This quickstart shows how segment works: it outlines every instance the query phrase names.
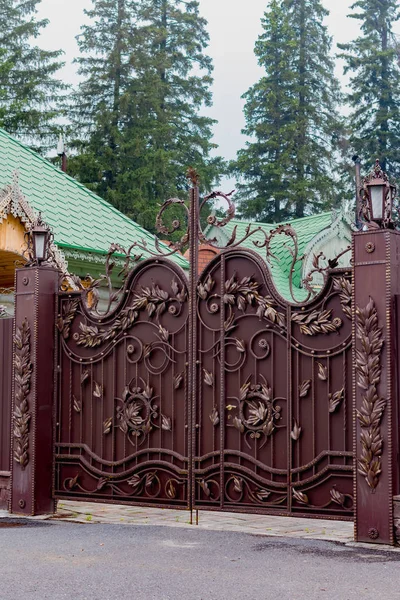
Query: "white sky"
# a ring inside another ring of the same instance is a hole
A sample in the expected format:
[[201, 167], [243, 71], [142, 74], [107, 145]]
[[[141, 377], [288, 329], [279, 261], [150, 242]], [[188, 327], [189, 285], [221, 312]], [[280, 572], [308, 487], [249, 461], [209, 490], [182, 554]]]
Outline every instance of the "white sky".
[[[219, 122], [215, 129], [215, 141], [219, 146], [218, 153], [227, 159], [235, 158], [237, 150], [244, 145], [244, 137], [240, 134], [244, 124], [242, 94], [254, 83], [258, 80], [262, 72], [258, 66], [253, 52], [254, 44], [261, 31], [261, 19], [268, 4], [268, 0], [200, 0], [201, 14], [208, 20], [211, 42], [207, 52], [214, 60], [214, 82], [213, 91], [214, 107], [207, 113]], [[73, 83], [77, 81], [75, 70], [72, 60], [78, 53], [75, 39], [85, 18], [83, 12], [84, 8], [88, 8], [92, 5], [90, 0], [41, 0], [39, 17], [49, 18], [50, 23], [42, 35], [39, 42], [44, 49], [55, 49], [62, 48], [65, 52], [66, 66], [61, 74], [67, 82]], [[353, 0], [323, 0], [323, 4], [331, 11], [327, 23], [335, 44], [346, 42], [358, 36], [358, 21], [346, 17]], [[337, 75], [344, 81], [341, 66], [339, 63]], [[398, 23], [396, 29], [400, 32]]]

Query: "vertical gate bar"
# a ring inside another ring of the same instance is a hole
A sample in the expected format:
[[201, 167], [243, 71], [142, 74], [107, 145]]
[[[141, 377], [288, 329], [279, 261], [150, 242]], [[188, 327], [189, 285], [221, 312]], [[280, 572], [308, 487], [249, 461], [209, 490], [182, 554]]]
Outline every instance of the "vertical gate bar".
[[287, 383], [288, 387], [287, 391], [288, 405], [288, 414], [287, 451], [287, 506], [288, 514], [290, 514], [292, 509], [292, 494], [291, 489], [292, 477], [291, 473], [292, 465], [292, 447], [293, 445], [290, 433], [292, 426], [293, 417], [292, 416], [292, 361], [291, 338], [291, 308], [288, 304], [287, 311], [287, 354], [288, 376]]
[[225, 394], [225, 331], [224, 327], [225, 319], [225, 302], [223, 301], [224, 295], [224, 285], [226, 278], [225, 272], [226, 264], [225, 255], [222, 253], [220, 267], [221, 267], [220, 274], [221, 279], [220, 284], [221, 309], [220, 314], [220, 338], [221, 342], [220, 355], [220, 408], [220, 488], [220, 508], [223, 509], [224, 505], [224, 492], [225, 488], [224, 483], [224, 458], [225, 436], [225, 408], [224, 404]]
[[188, 402], [189, 412], [188, 416], [189, 446], [189, 508], [192, 512], [195, 500], [195, 483], [194, 462], [197, 434], [195, 419], [197, 415], [196, 410], [196, 400], [198, 387], [197, 358], [197, 304], [196, 299], [197, 293], [198, 263], [199, 211], [199, 193], [197, 177], [193, 176], [192, 185], [190, 192], [189, 235], [189, 259], [190, 263], [189, 268], [190, 277], [189, 288], [189, 322], [190, 326], [189, 335], [189, 354], [188, 358], [189, 382], [189, 395]]

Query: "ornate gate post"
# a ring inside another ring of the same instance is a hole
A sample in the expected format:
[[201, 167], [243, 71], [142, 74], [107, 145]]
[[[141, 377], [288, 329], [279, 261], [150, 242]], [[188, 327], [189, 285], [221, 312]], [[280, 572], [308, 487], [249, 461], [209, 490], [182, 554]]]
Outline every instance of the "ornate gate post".
[[[364, 180], [364, 192], [362, 198], [362, 214], [366, 231], [354, 234], [353, 243], [354, 276], [353, 309], [353, 344], [354, 428], [355, 480], [355, 540], [362, 542], [373, 542], [383, 544], [394, 544], [393, 497], [398, 492], [397, 437], [397, 410], [398, 398], [396, 388], [394, 318], [394, 296], [400, 293], [400, 233], [391, 229], [390, 211], [393, 192], [386, 176], [377, 164], [374, 172]], [[381, 211], [377, 214], [378, 205], [376, 192], [382, 196]]]
[[17, 270], [16, 279], [14, 346], [13, 400], [12, 411], [12, 446], [10, 512], [31, 515], [36, 515], [54, 512], [55, 503], [52, 497], [53, 431], [53, 405], [54, 387], [56, 300], [59, 278], [59, 272], [51, 266], [39, 266], [40, 261], [36, 261], [38, 265]]

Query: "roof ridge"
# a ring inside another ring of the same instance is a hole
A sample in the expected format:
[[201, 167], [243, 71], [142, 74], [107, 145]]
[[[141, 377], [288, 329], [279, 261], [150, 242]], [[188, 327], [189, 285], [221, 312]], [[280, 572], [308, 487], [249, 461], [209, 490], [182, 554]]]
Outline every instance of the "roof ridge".
[[289, 219], [285, 221], [279, 221], [272, 223], [257, 221], [242, 219], [231, 219], [228, 223], [240, 224], [244, 225], [251, 224], [258, 226], [278, 227], [280, 225], [290, 224], [294, 222], [298, 223], [298, 222], [310, 219], [314, 219], [320, 217], [324, 217], [332, 214], [332, 210], [330, 211], [325, 211], [317, 214], [309, 215], [304, 217], [296, 218]]

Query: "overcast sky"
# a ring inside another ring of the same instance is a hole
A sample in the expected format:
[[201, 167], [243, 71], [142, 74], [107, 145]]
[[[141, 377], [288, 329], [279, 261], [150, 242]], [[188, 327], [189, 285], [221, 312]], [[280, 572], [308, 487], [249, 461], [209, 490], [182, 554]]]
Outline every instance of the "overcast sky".
[[[214, 106], [208, 113], [219, 122], [215, 129], [215, 141], [219, 146], [219, 154], [228, 159], [234, 158], [238, 149], [244, 145], [244, 138], [240, 132], [244, 125], [242, 94], [259, 79], [261, 72], [253, 52], [254, 44], [261, 31], [260, 21], [268, 4], [268, 0], [200, 0], [201, 13], [208, 21], [211, 41], [208, 51], [214, 62], [214, 81], [213, 92]], [[75, 39], [85, 18], [83, 10], [92, 6], [91, 0], [42, 0], [40, 7], [40, 17], [48, 18], [50, 22], [39, 41], [43, 48], [52, 49], [62, 48], [65, 52], [65, 59], [67, 64], [62, 73], [65, 80], [71, 83], [77, 82], [75, 66], [71, 64], [78, 51]], [[343, 43], [355, 38], [359, 33], [357, 20], [346, 18], [353, 0], [322, 0], [331, 13], [327, 20], [330, 33], [334, 39], [334, 43]], [[342, 69], [339, 63], [337, 75], [342, 78]]]

